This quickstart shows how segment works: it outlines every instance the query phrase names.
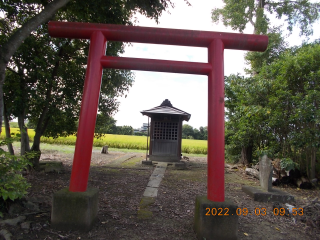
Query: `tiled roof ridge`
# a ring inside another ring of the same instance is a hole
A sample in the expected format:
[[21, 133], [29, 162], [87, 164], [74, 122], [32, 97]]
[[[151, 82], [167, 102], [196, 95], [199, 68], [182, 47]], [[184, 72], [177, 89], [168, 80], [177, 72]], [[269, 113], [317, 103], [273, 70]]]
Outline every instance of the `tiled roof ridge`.
[[190, 120], [191, 114], [188, 113], [182, 110], [172, 106], [171, 102], [167, 99], [165, 99], [160, 106], [155, 107], [150, 109], [141, 111], [141, 112], [143, 115], [156, 114], [167, 114], [180, 115], [184, 116], [186, 121]]
[[147, 110], [143, 110], [145, 111], [150, 111], [155, 110], [161, 108], [166, 108], [173, 109], [179, 111], [183, 113], [187, 113], [186, 112], [180, 109], [173, 107], [165, 106], [161, 106], [161, 105]]
[[166, 106], [173, 107], [173, 105], [171, 103], [168, 99], [165, 99], [161, 104], [160, 106]]

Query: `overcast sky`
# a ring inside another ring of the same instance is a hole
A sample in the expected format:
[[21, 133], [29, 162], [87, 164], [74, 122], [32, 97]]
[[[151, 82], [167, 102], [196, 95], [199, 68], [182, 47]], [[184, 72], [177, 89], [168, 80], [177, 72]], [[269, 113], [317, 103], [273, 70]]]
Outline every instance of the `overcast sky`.
[[[135, 74], [135, 81], [126, 98], [123, 97], [118, 99], [120, 103], [119, 111], [114, 116], [118, 126], [128, 125], [134, 128], [139, 128], [148, 121], [146, 116], [142, 116], [140, 111], [149, 109], [160, 105], [164, 99], [169, 99], [174, 107], [178, 108], [191, 114], [188, 124], [196, 128], [203, 126], [207, 126], [207, 76], [140, 71], [133, 71]], [[221, 24], [217, 25], [211, 22], [211, 12], [213, 8], [224, 6], [221, 0], [189, 0], [192, 6], [190, 7], [182, 0], [175, 0], [175, 8], [169, 10], [171, 14], [165, 12], [160, 18], [160, 22], [158, 25], [152, 20], [140, 15], [135, 16], [139, 22], [134, 25], [140, 26], [166, 28], [197, 30], [227, 32], [235, 32]], [[130, 57], [198, 62], [207, 62], [207, 48], [202, 48], [175, 46], [133, 43], [125, 48], [125, 53], [121, 56]], [[225, 75], [235, 74], [239, 73], [243, 75], [245, 66], [244, 57], [245, 51], [233, 50], [225, 50], [224, 55], [224, 63]], [[289, 40], [292, 45], [300, 45], [302, 40], [297, 34], [293, 34]], [[252, 34], [253, 28], [249, 25], [244, 33]], [[313, 38], [319, 38], [319, 31], [316, 31]], [[314, 29], [320, 28], [319, 23]]]

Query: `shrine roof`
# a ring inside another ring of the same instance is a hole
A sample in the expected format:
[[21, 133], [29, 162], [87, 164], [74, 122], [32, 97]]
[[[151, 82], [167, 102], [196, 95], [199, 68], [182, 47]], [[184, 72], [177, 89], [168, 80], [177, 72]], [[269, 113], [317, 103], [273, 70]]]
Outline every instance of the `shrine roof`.
[[190, 120], [191, 114], [190, 114], [172, 106], [171, 102], [167, 99], [165, 99], [160, 106], [155, 107], [148, 110], [145, 110], [141, 111], [142, 114], [150, 117], [155, 114], [160, 114], [175, 115], [179, 115], [183, 117], [183, 120], [188, 121]]

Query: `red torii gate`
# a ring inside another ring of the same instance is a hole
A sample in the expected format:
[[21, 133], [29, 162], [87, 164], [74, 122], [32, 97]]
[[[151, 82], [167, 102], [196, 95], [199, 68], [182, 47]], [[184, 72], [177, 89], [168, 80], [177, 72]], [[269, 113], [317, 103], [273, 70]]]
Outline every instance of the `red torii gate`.
[[[152, 71], [180, 73], [208, 75], [208, 161], [207, 198], [215, 202], [221, 202], [225, 201], [224, 190], [224, 71], [224, 49], [248, 50], [253, 51], [265, 51], [268, 44], [268, 37], [261, 35], [242, 34], [217, 32], [156, 28], [103, 24], [64, 22], [49, 22], [49, 32], [52, 37], [90, 39], [90, 46], [79, 123], [72, 170], [69, 191], [74, 192], [85, 192], [87, 188], [93, 141], [103, 68], [109, 68]], [[175, 45], [199, 47], [208, 47], [208, 63], [201, 63], [178, 61], [159, 60], [105, 56], [106, 40], [111, 41], [133, 42], [144, 43]]]

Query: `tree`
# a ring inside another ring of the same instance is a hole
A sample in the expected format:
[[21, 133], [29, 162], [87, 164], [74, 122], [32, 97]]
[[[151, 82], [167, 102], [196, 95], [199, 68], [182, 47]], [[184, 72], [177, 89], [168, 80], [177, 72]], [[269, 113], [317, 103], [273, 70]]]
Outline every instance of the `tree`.
[[319, 41], [312, 44], [306, 44], [301, 47], [289, 49], [277, 60], [270, 65], [266, 65], [262, 68], [261, 73], [257, 76], [259, 81], [269, 82], [271, 91], [269, 92], [267, 106], [270, 110], [268, 125], [274, 135], [273, 141], [269, 144], [278, 145], [278, 156], [283, 157], [289, 157], [299, 163], [301, 168], [306, 170], [311, 179], [315, 177], [316, 166], [316, 158], [319, 153], [320, 141], [319, 142], [320, 122], [320, 110], [319, 106], [320, 100], [320, 73], [319, 69], [320, 63], [320, 48]]
[[116, 120], [112, 117], [108, 115], [102, 114], [101, 113], [97, 115], [97, 118], [95, 128], [95, 137], [100, 137], [104, 135], [104, 134], [111, 133], [116, 127]]
[[[0, 121], [2, 124], [3, 96], [3, 86], [5, 79], [5, 72], [7, 65], [9, 61], [12, 56], [23, 42], [30, 34], [34, 30], [41, 24], [47, 21], [55, 14], [57, 10], [66, 5], [70, 0], [55, 0], [51, 2], [46, 1], [37, 8], [33, 6], [37, 4], [37, 1], [33, 2], [31, 1], [27, 4], [23, 1], [1, 1], [0, 6], [1, 11], [5, 16], [1, 20], [2, 29], [1, 33], [0, 62]], [[25, 19], [23, 25], [15, 25], [16, 19], [21, 18], [25, 18], [29, 15], [29, 19]], [[25, 6], [30, 4], [29, 8]], [[41, 7], [44, 9], [41, 12]]]
[[225, 26], [230, 26], [233, 30], [237, 30], [243, 32], [249, 22], [254, 28], [254, 34], [266, 34], [271, 24], [270, 20], [268, 16], [272, 15], [279, 19], [284, 20], [287, 24], [287, 29], [291, 32], [296, 24], [300, 29], [300, 34], [308, 36], [313, 34], [312, 26], [319, 18], [320, 3], [312, 3], [308, 0], [298, 0], [294, 1], [286, 0], [280, 0], [276, 1], [272, 0], [223, 0], [225, 5], [222, 9], [215, 8], [212, 12], [212, 21], [218, 23], [221, 19]]
[[254, 78], [245, 78], [238, 75], [231, 75], [225, 78], [225, 106], [227, 110], [226, 114], [227, 120], [225, 124], [226, 132], [226, 142], [229, 146], [227, 150], [233, 152], [233, 154], [228, 153], [228, 155], [238, 155], [238, 153], [234, 154], [235, 150], [241, 151], [241, 157], [240, 162], [246, 165], [252, 163], [252, 154], [255, 140], [257, 139], [260, 134], [264, 134], [260, 131], [259, 120], [264, 114], [262, 113], [263, 109], [259, 104], [261, 101], [256, 102], [256, 98], [253, 99], [251, 94], [253, 90], [254, 82]]
[[133, 130], [132, 126], [129, 126], [125, 125], [123, 126], [117, 126], [116, 129], [116, 134], [121, 135], [133, 135]]
[[[0, 12], [4, 15], [0, 20], [1, 30], [0, 45], [0, 125], [2, 125], [3, 101], [3, 86], [6, 74], [6, 68], [10, 59], [17, 50], [30, 34], [34, 30], [41, 25], [45, 23], [52, 18], [59, 9], [68, 11], [71, 6], [71, 12], [84, 15], [94, 16], [97, 10], [107, 10], [106, 5], [111, 1], [93, 1], [79, 0], [75, 1], [65, 0], [40, 0], [22, 1], [8, 0], [0, 2]], [[115, 4], [122, 7], [124, 9], [130, 11], [129, 15], [124, 17], [128, 18], [135, 12], [139, 12], [157, 21], [162, 12], [167, 9], [170, 4], [173, 8], [173, 5], [170, 0], [155, 0], [151, 2], [146, 0], [131, 0], [127, 1], [116, 1]], [[123, 10], [119, 10], [113, 14], [121, 14]]]
[[182, 129], [182, 138], [184, 139], [191, 138], [189, 137], [194, 138], [194, 131], [193, 127], [187, 124], [183, 124]]
[[[212, 21], [218, 23], [221, 19], [225, 26], [230, 26], [233, 30], [237, 30], [243, 32], [249, 22], [254, 27], [253, 34], [269, 34], [269, 45], [267, 50], [263, 53], [246, 53], [246, 61], [251, 64], [251, 69], [246, 71], [253, 76], [257, 75], [264, 64], [269, 64], [279, 56], [286, 46], [277, 26], [272, 26], [269, 16], [273, 15], [279, 19], [284, 19], [287, 23], [287, 29], [291, 32], [296, 24], [300, 29], [300, 34], [308, 36], [312, 34], [312, 26], [319, 18], [320, 3], [312, 3], [307, 0], [302, 0], [292, 1], [286, 0], [282, 1], [262, 0], [255, 1], [255, 0], [238, 1], [234, 0], [224, 0], [225, 6], [220, 9], [217, 8], [212, 10]], [[252, 144], [255, 139], [247, 139], [247, 136], [242, 144], [246, 144], [242, 147], [241, 156], [242, 162], [248, 165], [251, 161], [252, 152], [253, 148]], [[244, 135], [253, 137], [253, 135], [242, 132]]]
[[200, 138], [199, 139], [203, 140], [207, 140], [208, 132], [207, 131], [207, 127], [202, 127], [202, 125], [199, 129], [200, 133]]
[[196, 128], [193, 129], [194, 134], [193, 132], [193, 138], [196, 139], [201, 139], [200, 131]]
[[139, 136], [148, 136], [148, 132], [144, 131], [142, 132], [134, 132], [134, 135]]
[[256, 159], [262, 154], [267, 152], [269, 156], [284, 159], [291, 159], [299, 165], [301, 170], [307, 173], [310, 178], [314, 178], [316, 174], [316, 160], [319, 153], [320, 111], [319, 107], [320, 97], [319, 67], [320, 63], [320, 48], [319, 41], [312, 44], [306, 44], [301, 47], [288, 49], [279, 55], [279, 58], [268, 64], [263, 64], [259, 73], [249, 78], [233, 75], [226, 77], [226, 85], [225, 92], [226, 96], [225, 105], [228, 110], [226, 114], [227, 118], [226, 125], [226, 155], [231, 161], [240, 156], [242, 163], [249, 164], [242, 157], [249, 152], [243, 152], [243, 147], [252, 146], [252, 158]]
[[269, 65], [274, 61], [279, 58], [282, 53], [288, 48], [288, 44], [282, 36], [282, 31], [277, 27], [270, 29], [268, 33], [266, 35], [268, 36], [269, 40], [268, 46], [266, 50], [263, 52], [247, 52], [245, 55], [245, 59], [246, 63], [250, 65], [251, 69], [245, 69], [246, 72], [252, 76], [253, 76], [259, 73], [264, 64]]
[[[35, 131], [36, 132], [31, 150], [40, 152], [40, 139], [41, 135], [54, 137], [70, 135], [76, 132], [76, 120], [78, 116], [82, 92], [87, 55], [89, 46], [87, 40], [53, 39], [48, 36], [46, 23], [31, 34], [24, 42], [16, 52], [8, 66], [6, 86], [7, 103], [12, 106], [12, 114], [19, 117], [21, 121], [20, 128], [25, 130], [24, 119], [27, 118], [36, 126]], [[137, 5], [131, 5], [132, 9], [124, 8], [122, 2], [116, 1], [109, 1], [102, 6], [98, 5], [99, 1], [72, 1], [66, 9], [61, 9], [55, 16], [55, 20], [62, 20], [124, 24], [131, 24], [130, 17], [133, 12], [138, 10]], [[130, 71], [109, 69], [104, 71], [99, 104], [99, 111], [106, 115], [110, 114], [116, 110], [118, 105], [114, 98], [124, 93], [132, 84], [132, 75]], [[123, 43], [115, 42], [108, 42], [107, 55], [116, 56], [123, 51]], [[143, 6], [140, 10], [145, 12], [150, 17], [159, 17], [152, 15], [160, 6]], [[23, 25], [24, 18], [14, 18], [16, 24]], [[37, 165], [39, 158], [33, 160], [33, 166]], [[89, 8], [93, 12], [82, 11]], [[26, 9], [32, 6], [25, 4]], [[22, 151], [29, 150], [24, 147]]]

